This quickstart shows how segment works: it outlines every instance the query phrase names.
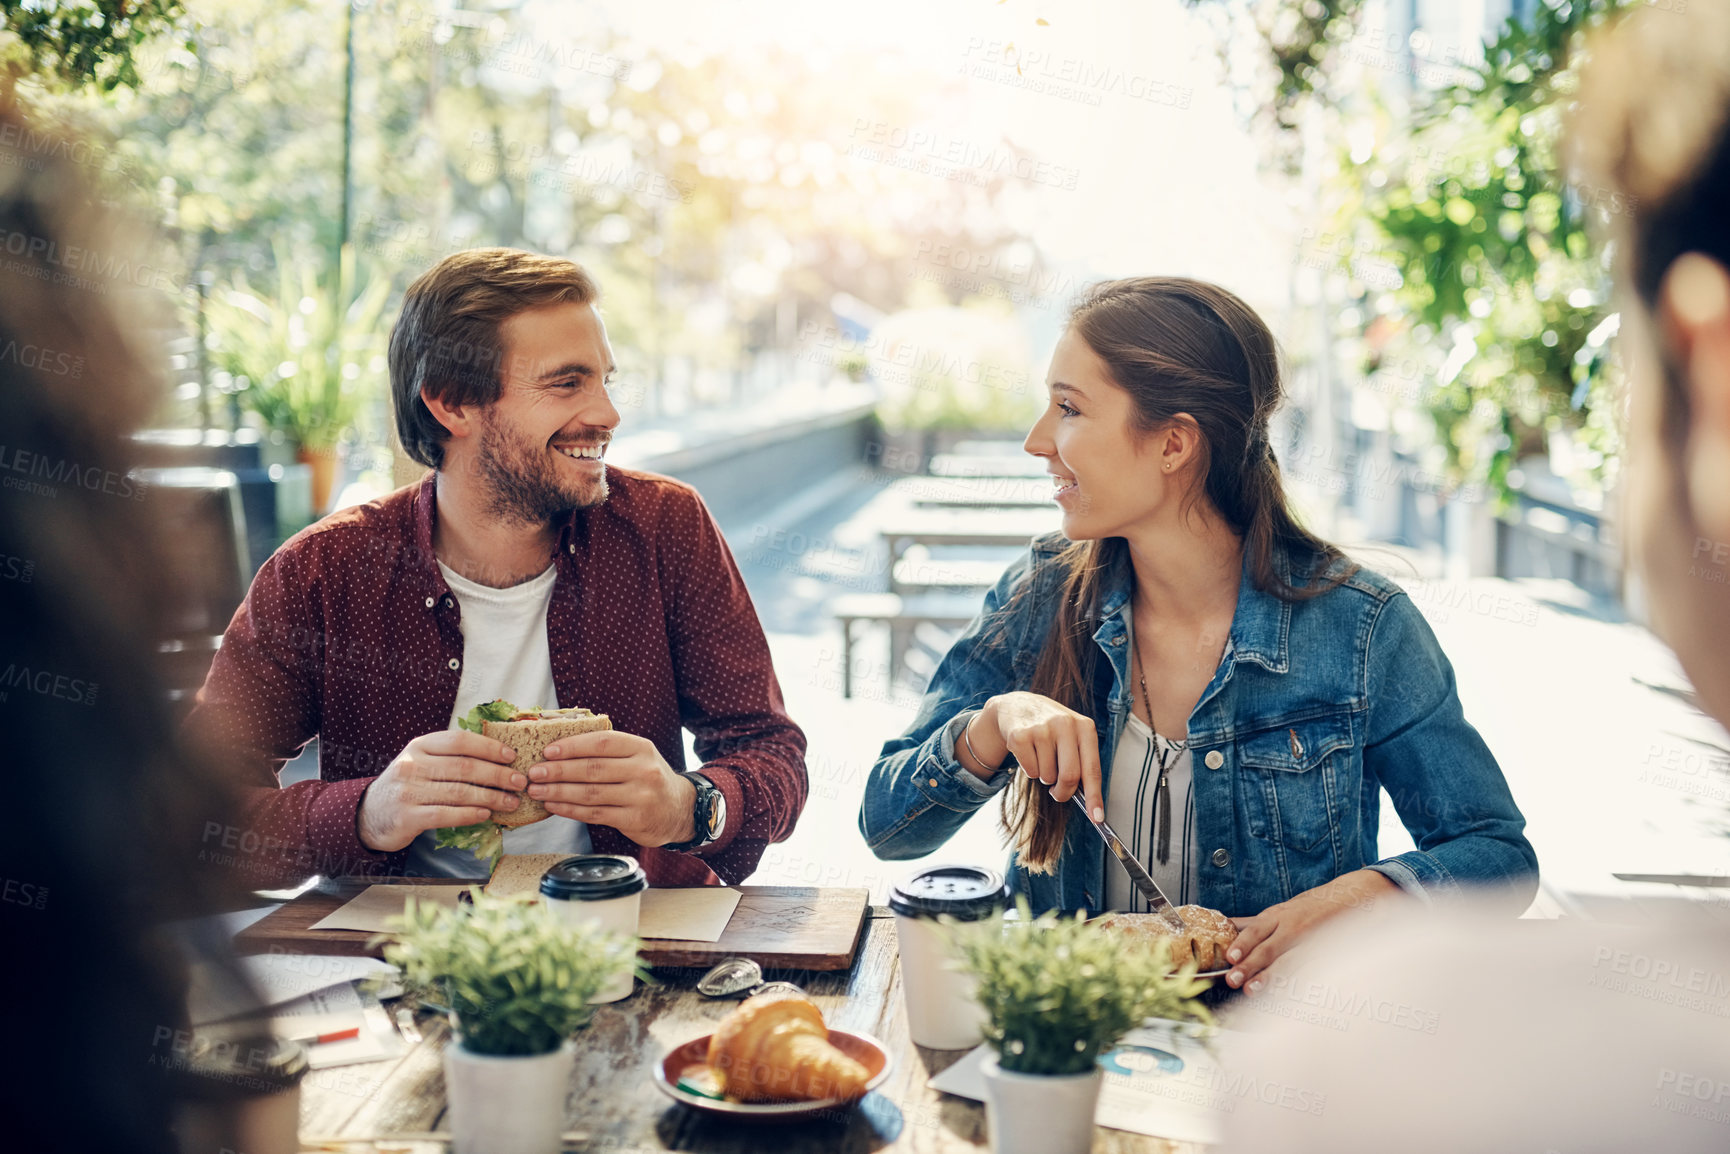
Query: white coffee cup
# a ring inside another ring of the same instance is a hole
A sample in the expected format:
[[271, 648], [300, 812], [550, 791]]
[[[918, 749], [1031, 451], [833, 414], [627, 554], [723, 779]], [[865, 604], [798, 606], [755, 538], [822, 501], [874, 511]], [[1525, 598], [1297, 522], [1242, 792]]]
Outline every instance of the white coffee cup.
[[1001, 873], [975, 866], [936, 866], [922, 871], [892, 889], [889, 904], [896, 917], [902, 981], [911, 1039], [918, 1045], [941, 1050], [968, 1049], [982, 1042], [985, 1014], [975, 997], [977, 985], [974, 977], [955, 968], [949, 936], [936, 920], [945, 916], [963, 923], [1001, 917], [1010, 893]]
[[[543, 873], [539, 891], [551, 910], [571, 924], [590, 924], [626, 936], [638, 936], [641, 894], [649, 886], [644, 871], [636, 861], [626, 856], [591, 854], [566, 858]], [[629, 996], [634, 991], [635, 975], [628, 973], [605, 986], [590, 1000], [591, 1004], [614, 1002]]]

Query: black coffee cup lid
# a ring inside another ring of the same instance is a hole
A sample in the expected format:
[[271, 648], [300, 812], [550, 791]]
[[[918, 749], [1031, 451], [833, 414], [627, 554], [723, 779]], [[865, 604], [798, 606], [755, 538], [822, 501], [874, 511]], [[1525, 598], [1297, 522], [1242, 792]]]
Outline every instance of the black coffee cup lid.
[[963, 921], [976, 921], [995, 916], [1007, 907], [1011, 889], [998, 871], [975, 866], [950, 865], [930, 868], [895, 886], [888, 900], [892, 912], [911, 917], [928, 917], [948, 916]]
[[554, 899], [591, 901], [625, 897], [648, 888], [647, 876], [637, 860], [621, 855], [590, 854], [567, 858], [550, 867], [542, 876], [539, 889], [541, 894]]

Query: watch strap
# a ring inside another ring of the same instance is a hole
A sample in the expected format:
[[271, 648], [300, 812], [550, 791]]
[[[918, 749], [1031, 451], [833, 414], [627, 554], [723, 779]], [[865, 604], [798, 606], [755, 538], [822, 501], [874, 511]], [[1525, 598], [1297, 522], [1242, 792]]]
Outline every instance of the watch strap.
[[666, 844], [659, 848], [678, 852], [687, 852], [700, 848], [714, 840], [709, 828], [713, 812], [721, 797], [720, 789], [709, 779], [699, 772], [688, 772], [681, 775], [691, 780], [696, 791], [693, 812], [694, 837], [688, 841]]

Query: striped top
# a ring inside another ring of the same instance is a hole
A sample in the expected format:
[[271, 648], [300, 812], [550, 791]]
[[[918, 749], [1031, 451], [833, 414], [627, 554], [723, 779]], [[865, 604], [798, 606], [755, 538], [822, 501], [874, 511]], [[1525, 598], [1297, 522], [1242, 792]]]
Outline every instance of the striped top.
[[[1198, 887], [1193, 841], [1192, 755], [1183, 743], [1170, 742], [1153, 732], [1141, 718], [1131, 713], [1115, 749], [1106, 799], [1106, 817], [1131, 853], [1139, 859], [1174, 905], [1189, 904]], [[1105, 881], [1105, 909], [1112, 911], [1145, 912], [1149, 906], [1120, 864], [1107, 854]], [[1156, 794], [1162, 761], [1167, 775], [1172, 816], [1167, 861], [1158, 861], [1156, 851]]]

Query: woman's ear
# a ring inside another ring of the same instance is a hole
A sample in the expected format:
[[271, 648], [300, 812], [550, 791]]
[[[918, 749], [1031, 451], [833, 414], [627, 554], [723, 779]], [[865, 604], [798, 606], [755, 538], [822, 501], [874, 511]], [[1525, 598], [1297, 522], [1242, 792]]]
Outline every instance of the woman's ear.
[[1684, 448], [1683, 472], [1692, 516], [1699, 530], [1714, 541], [1730, 541], [1730, 275], [1718, 261], [1699, 253], [1688, 253], [1677, 259], [1665, 274], [1660, 290], [1658, 306], [1660, 321], [1675, 352], [1687, 398], [1689, 421]]
[[420, 391], [420, 398], [434, 418], [440, 423], [453, 438], [466, 437], [471, 433], [476, 408], [459, 404], [452, 404], [434, 395], [424, 384]]
[[1197, 458], [1201, 436], [1199, 426], [1192, 416], [1185, 412], [1179, 412], [1173, 416], [1159, 435], [1157, 443], [1160, 448], [1163, 469], [1167, 472], [1179, 472]]

